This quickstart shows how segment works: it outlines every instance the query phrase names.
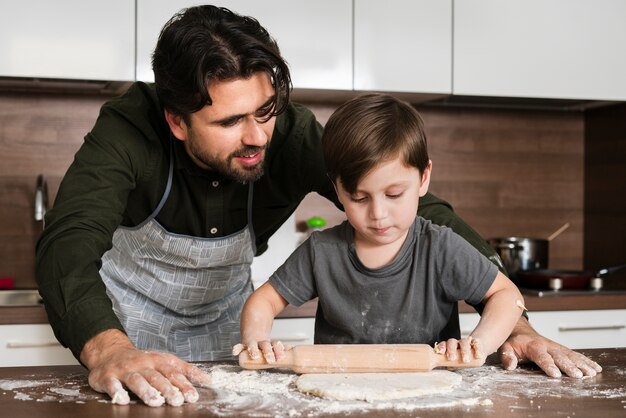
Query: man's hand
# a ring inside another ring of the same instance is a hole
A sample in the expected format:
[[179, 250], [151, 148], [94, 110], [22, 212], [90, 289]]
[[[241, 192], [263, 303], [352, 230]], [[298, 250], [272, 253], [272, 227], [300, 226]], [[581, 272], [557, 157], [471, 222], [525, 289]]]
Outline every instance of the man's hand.
[[525, 318], [521, 318], [508, 339], [500, 348], [498, 352], [503, 368], [511, 371], [517, 367], [518, 362], [530, 361], [536, 363], [549, 377], [562, 377], [562, 372], [571, 377], [581, 378], [585, 376], [594, 376], [602, 371], [601, 366], [585, 356], [540, 335], [533, 329]]
[[111, 329], [98, 334], [86, 343], [81, 353], [80, 360], [89, 370], [89, 384], [96, 391], [108, 394], [114, 403], [124, 405], [130, 403], [130, 397], [125, 388], [134, 393], [147, 405], [156, 407], [166, 403], [173, 406], [181, 406], [185, 401], [192, 403], [198, 401], [199, 395], [193, 384], [207, 387], [210, 383], [210, 377], [199, 369], [173, 355], [154, 351], [144, 351], [137, 349], [123, 332]]

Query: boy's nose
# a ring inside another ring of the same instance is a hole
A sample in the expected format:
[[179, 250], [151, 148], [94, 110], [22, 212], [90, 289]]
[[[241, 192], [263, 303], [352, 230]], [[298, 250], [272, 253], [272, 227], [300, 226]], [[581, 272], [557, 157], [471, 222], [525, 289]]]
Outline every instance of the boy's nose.
[[385, 205], [384, 202], [379, 199], [373, 199], [370, 206], [370, 217], [375, 220], [382, 219], [384, 219], [387, 215], [387, 210]]

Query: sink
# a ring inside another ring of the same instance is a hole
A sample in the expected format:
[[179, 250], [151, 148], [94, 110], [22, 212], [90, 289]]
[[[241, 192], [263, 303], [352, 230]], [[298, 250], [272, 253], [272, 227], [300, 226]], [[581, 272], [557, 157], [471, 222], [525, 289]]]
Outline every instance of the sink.
[[39, 294], [38, 290], [34, 289], [27, 290], [0, 290], [0, 307], [15, 306], [37, 306], [43, 303], [41, 296]]

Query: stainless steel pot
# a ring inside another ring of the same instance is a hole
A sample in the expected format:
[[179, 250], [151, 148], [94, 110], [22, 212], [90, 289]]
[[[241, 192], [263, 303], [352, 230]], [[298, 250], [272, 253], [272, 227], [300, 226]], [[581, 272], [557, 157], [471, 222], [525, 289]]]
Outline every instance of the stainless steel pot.
[[548, 247], [549, 241], [546, 239], [542, 239], [522, 237], [506, 237], [502, 238], [492, 238], [487, 241], [492, 246], [502, 259], [504, 265], [508, 272], [511, 279], [516, 279], [518, 272], [539, 269], [547, 269], [549, 252]]

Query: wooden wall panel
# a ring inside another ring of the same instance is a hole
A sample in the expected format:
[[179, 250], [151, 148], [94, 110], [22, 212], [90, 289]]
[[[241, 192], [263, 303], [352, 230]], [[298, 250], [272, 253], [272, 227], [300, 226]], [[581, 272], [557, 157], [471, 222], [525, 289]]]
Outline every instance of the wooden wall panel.
[[61, 179], [86, 134], [91, 128], [106, 97], [96, 97], [80, 95], [14, 94], [0, 94], [0, 224], [0, 277], [14, 277], [16, 288], [36, 288], [34, 276], [34, 248], [43, 224], [34, 220], [34, 200], [37, 175], [41, 173], [47, 177], [50, 206], [52, 204]]
[[[550, 268], [583, 268], [583, 249], [584, 115], [580, 113], [418, 107], [425, 121], [434, 168], [431, 191], [451, 202], [459, 214], [483, 236], [523, 235], [545, 237], [567, 221], [572, 226], [551, 244]], [[18, 288], [36, 287], [33, 272], [34, 246], [42, 225], [33, 220], [35, 183], [37, 174], [47, 174], [52, 202], [60, 181], [85, 135], [91, 128], [106, 97], [100, 96], [24, 94], [0, 94], [0, 253], [0, 276], [14, 276]], [[331, 225], [344, 220], [344, 215], [319, 196], [310, 195], [296, 213], [299, 221], [315, 215], [328, 216]], [[336, 105], [310, 105], [324, 124]]]
[[[585, 213], [584, 250], [585, 268], [593, 270], [626, 263], [626, 103], [615, 107], [597, 109], [587, 113], [585, 127], [586, 164], [585, 179]], [[626, 269], [617, 274], [613, 275], [605, 281], [608, 286], [621, 284], [622, 289], [626, 280]]]

